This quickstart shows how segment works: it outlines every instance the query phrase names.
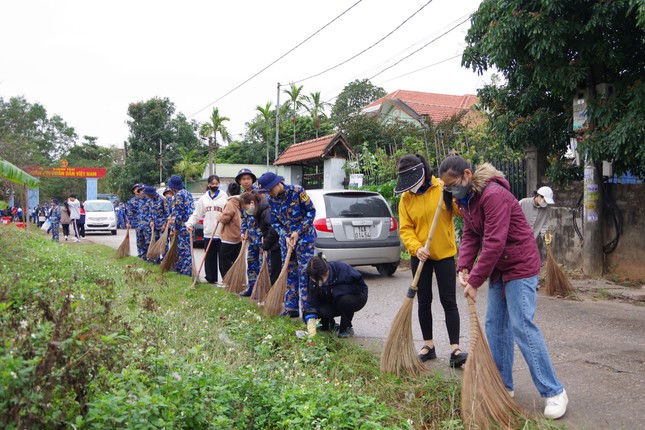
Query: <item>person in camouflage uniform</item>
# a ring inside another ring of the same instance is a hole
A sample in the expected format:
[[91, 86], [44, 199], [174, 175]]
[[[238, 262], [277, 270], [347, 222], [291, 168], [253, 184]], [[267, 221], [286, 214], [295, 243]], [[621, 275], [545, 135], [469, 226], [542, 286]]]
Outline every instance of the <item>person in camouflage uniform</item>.
[[171, 233], [177, 236], [178, 248], [178, 260], [174, 270], [183, 275], [192, 276], [191, 234], [187, 229], [186, 222], [194, 210], [194, 203], [192, 195], [184, 188], [183, 182], [179, 176], [172, 176], [168, 182], [168, 186], [174, 193], [173, 201], [171, 207], [169, 217], [169, 221], [172, 227]]
[[315, 215], [315, 207], [304, 189], [297, 185], [287, 185], [283, 183], [284, 178], [268, 171], [257, 180], [261, 191], [269, 194], [268, 200], [271, 208], [272, 227], [277, 231], [280, 237], [280, 245], [282, 253], [282, 261], [286, 263], [287, 246], [293, 248], [292, 258], [289, 262], [288, 281], [288, 290], [285, 297], [285, 311], [282, 315], [297, 318], [300, 314], [299, 309], [305, 310], [308, 306], [307, 299], [307, 278], [306, 269], [308, 261], [314, 254], [316, 234], [313, 224]]
[[[242, 210], [242, 219], [241, 232], [243, 239], [248, 240], [247, 261], [247, 270], [248, 286], [246, 290], [239, 295], [247, 297], [251, 295], [260, 269], [260, 257], [262, 237], [262, 233], [258, 224], [256, 223], [255, 218]], [[246, 192], [259, 189], [254, 184], [257, 179], [250, 169], [242, 168], [238, 173], [235, 179], [236, 183], [242, 187], [242, 192]]]
[[52, 205], [50, 210], [49, 219], [51, 224], [52, 240], [59, 243], [59, 225], [61, 217], [61, 214], [59, 205], [59, 201], [56, 199], [51, 199]]
[[[164, 198], [157, 193], [155, 187], [149, 186], [145, 186], [143, 192], [144, 196], [144, 201], [141, 207], [142, 230], [143, 230], [145, 239], [146, 249], [148, 249], [154, 233], [155, 240], [159, 239], [161, 230], [162, 230], [167, 218], [167, 214], [165, 210]], [[159, 258], [155, 260], [146, 259], [153, 263], [160, 263], [161, 259]]]
[[133, 185], [132, 191], [134, 195], [128, 202], [127, 207], [127, 228], [135, 228], [137, 251], [138, 258], [146, 259], [147, 248], [145, 245], [145, 236], [142, 229], [141, 212], [141, 206], [144, 202], [143, 197], [143, 193], [144, 185], [139, 183]]

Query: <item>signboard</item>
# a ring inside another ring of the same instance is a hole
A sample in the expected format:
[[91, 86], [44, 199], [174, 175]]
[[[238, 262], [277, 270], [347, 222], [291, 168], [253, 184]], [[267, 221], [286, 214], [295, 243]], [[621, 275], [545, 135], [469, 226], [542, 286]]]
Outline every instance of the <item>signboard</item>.
[[349, 177], [349, 186], [359, 187], [358, 188], [362, 187], [363, 181], [363, 174], [350, 174]]
[[573, 105], [573, 127], [572, 127], [574, 131], [579, 130], [585, 128], [588, 124], [588, 109], [585, 98], [585, 92], [579, 94], [574, 98]]
[[106, 168], [91, 168], [69, 167], [54, 167], [30, 166], [23, 169], [26, 172], [33, 176], [40, 177], [55, 177], [78, 178], [103, 178], [106, 174]]

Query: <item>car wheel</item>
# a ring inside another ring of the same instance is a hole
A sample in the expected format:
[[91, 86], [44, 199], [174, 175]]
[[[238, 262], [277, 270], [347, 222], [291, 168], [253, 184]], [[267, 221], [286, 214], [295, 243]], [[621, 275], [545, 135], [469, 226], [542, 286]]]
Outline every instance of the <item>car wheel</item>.
[[381, 276], [382, 276], [386, 277], [391, 276], [396, 272], [398, 265], [390, 263], [386, 264], [380, 264], [376, 265], [377, 270]]
[[116, 235], [117, 234], [117, 230], [112, 230], [111, 233], [112, 235]]

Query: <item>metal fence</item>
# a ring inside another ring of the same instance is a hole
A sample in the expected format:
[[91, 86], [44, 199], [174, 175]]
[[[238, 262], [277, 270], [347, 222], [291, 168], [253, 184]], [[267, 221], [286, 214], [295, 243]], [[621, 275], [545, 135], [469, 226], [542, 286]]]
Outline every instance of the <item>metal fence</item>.
[[517, 199], [519, 200], [526, 197], [527, 180], [526, 163], [526, 159], [521, 160], [503, 161], [491, 161], [491, 164], [504, 173], [509, 183], [511, 188], [510, 190]]

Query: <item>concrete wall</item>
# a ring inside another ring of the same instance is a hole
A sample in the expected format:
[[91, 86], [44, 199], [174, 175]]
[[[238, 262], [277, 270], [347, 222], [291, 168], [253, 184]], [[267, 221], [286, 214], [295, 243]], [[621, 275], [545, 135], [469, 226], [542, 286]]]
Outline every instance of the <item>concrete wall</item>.
[[[623, 230], [616, 250], [605, 257], [605, 271], [636, 281], [645, 281], [645, 207], [643, 203], [645, 192], [645, 184], [611, 184], [609, 188], [623, 217]], [[556, 260], [571, 269], [579, 269], [582, 264], [582, 243], [576, 234], [573, 225], [573, 212], [583, 191], [582, 181], [568, 186], [560, 186], [549, 184], [554, 190], [556, 204], [549, 208], [550, 212], [550, 223], [554, 236], [553, 249]], [[605, 243], [609, 242], [614, 236], [614, 224], [612, 219], [605, 210], [604, 218], [604, 229]], [[579, 228], [582, 229], [582, 220], [579, 214], [577, 218]]]
[[343, 183], [346, 175], [343, 167], [346, 161], [345, 159], [337, 158], [332, 158], [324, 160], [324, 189], [344, 189]]

